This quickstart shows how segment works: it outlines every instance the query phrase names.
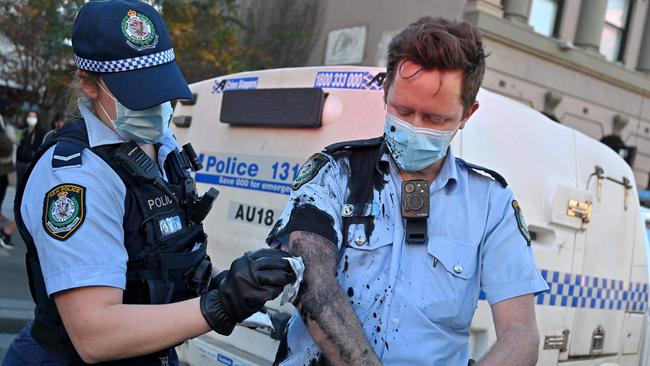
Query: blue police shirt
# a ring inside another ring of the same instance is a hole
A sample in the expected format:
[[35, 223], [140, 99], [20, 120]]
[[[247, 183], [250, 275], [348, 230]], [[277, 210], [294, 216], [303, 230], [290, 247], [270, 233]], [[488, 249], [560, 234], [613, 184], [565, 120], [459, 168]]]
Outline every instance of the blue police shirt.
[[[430, 187], [430, 215], [428, 219], [428, 241], [426, 245], [406, 244], [400, 206], [402, 181], [395, 163], [386, 153], [379, 160], [390, 164], [390, 173], [382, 190], [374, 189], [372, 209], [374, 228], [368, 238], [362, 224], [350, 224], [347, 238], [342, 238], [342, 212], [347, 194], [350, 166], [347, 158], [335, 159], [327, 155], [327, 162], [310, 181], [291, 193], [290, 199], [276, 227], [269, 236], [270, 245], [285, 244], [291, 231], [300, 230], [312, 231], [309, 226], [303, 227], [290, 222], [298, 219], [290, 215], [297, 206], [312, 205], [330, 217], [338, 248], [347, 243], [337, 269], [337, 278], [343, 290], [349, 297], [353, 308], [375, 353], [385, 365], [466, 365], [469, 358], [468, 340], [471, 322], [481, 290], [490, 305], [506, 299], [526, 294], [536, 294], [549, 289], [536, 267], [532, 252], [520, 230], [513, 203], [512, 191], [492, 179], [476, 172], [457, 161], [450, 149], [440, 172]], [[282, 365], [303, 365], [319, 358], [319, 351], [296, 310], [289, 323], [287, 337], [288, 354]]]
[[[83, 150], [80, 164], [53, 168], [52, 161], [55, 147], [51, 147], [37, 162], [26, 184], [21, 209], [24, 222], [34, 241], [38, 254], [48, 295], [68, 289], [89, 286], [108, 286], [125, 289], [126, 281], [126, 265], [128, 257], [124, 244], [123, 218], [125, 213], [124, 205], [126, 192], [124, 183], [108, 164], [88, 149]], [[44, 227], [44, 197], [52, 188], [62, 184], [71, 184], [85, 187], [84, 218], [78, 229], [63, 241], [54, 238], [47, 233]], [[122, 138], [95, 116], [87, 100], [80, 100], [79, 109], [85, 121], [90, 147], [125, 142]], [[161, 143], [158, 153], [159, 166], [163, 166], [164, 160], [169, 152], [177, 147], [174, 137], [168, 132]], [[71, 157], [58, 157], [66, 160]]]

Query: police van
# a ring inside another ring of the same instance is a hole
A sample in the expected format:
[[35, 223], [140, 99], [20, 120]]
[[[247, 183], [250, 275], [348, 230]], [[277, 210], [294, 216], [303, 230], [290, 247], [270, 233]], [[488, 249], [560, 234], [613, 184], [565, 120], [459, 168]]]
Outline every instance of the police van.
[[[637, 190], [632, 171], [625, 161], [609, 148], [575, 130], [551, 121], [533, 109], [486, 90], [481, 90], [478, 97], [480, 108], [451, 144], [455, 154], [467, 161], [493, 169], [505, 177], [523, 209], [529, 227], [536, 262], [551, 290], [535, 298], [540, 342], [539, 365], [648, 365], [648, 266], [646, 258], [646, 225], [642, 220]], [[382, 134], [385, 117], [382, 83], [386, 71], [378, 67], [315, 67], [247, 72], [219, 77], [190, 85], [195, 99], [177, 104], [172, 120], [174, 132], [179, 144], [192, 142], [204, 167], [194, 175], [201, 193], [213, 187], [221, 192], [205, 223], [210, 239], [209, 253], [216, 267], [226, 268], [232, 260], [244, 252], [265, 246], [265, 238], [282, 211], [300, 167], [307, 157], [334, 142], [375, 137]], [[187, 342], [178, 348], [182, 359], [191, 365], [271, 365], [290, 306], [274, 301], [267, 304], [272, 320], [255, 329], [239, 326], [229, 338], [212, 333]], [[485, 300], [480, 300], [471, 327], [471, 357], [477, 359], [487, 352], [496, 339], [489, 306]]]

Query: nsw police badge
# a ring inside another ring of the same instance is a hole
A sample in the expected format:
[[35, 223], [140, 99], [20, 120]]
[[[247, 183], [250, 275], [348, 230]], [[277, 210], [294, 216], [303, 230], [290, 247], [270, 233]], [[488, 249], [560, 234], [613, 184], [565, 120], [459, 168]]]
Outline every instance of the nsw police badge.
[[523, 217], [519, 203], [515, 200], [512, 201], [512, 206], [514, 210], [519, 230], [526, 241], [528, 246], [530, 246], [532, 239], [530, 232], [526, 223]]
[[158, 42], [158, 37], [153, 22], [148, 17], [133, 10], [130, 10], [121, 22], [121, 29], [123, 34], [127, 39], [126, 43], [131, 47], [138, 51], [142, 51], [148, 49], [155, 48]]
[[62, 241], [68, 238], [80, 227], [84, 220], [85, 216], [85, 188], [79, 185], [73, 184], [63, 184], [55, 187], [45, 194], [43, 226], [45, 230], [51, 237]]
[[292, 190], [298, 190], [301, 186], [310, 181], [316, 176], [322, 167], [326, 164], [328, 160], [326, 156], [320, 153], [316, 153], [309, 158], [302, 166], [298, 173], [296, 178], [292, 186]]

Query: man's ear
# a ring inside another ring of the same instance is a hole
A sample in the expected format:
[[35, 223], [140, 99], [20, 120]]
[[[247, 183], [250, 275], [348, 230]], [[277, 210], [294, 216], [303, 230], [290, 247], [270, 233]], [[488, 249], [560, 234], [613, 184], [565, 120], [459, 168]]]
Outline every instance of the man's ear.
[[382, 84], [382, 88], [384, 92], [384, 94], [383, 99], [386, 106], [387, 101], [387, 97], [389, 88], [389, 86], [386, 80], [384, 80], [384, 82]]
[[459, 129], [463, 129], [468, 121], [468, 120], [476, 111], [479, 107], [479, 102], [477, 101], [475, 101], [465, 116], [459, 128]]

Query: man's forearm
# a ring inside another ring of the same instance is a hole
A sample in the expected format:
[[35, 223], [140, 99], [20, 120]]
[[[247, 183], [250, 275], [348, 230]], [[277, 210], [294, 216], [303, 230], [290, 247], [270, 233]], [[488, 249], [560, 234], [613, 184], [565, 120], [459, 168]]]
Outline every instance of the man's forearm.
[[368, 343], [358, 319], [351, 306], [347, 297], [336, 280], [335, 273], [338, 254], [335, 245], [328, 240], [320, 236], [304, 232], [296, 232], [291, 234], [289, 250], [292, 254], [301, 256], [305, 262], [305, 272], [299, 296], [299, 310], [307, 328], [321, 351], [332, 365], [377, 365], [381, 364]]
[[537, 332], [531, 332], [530, 328], [525, 326], [512, 326], [504, 332], [491, 349], [475, 366], [491, 366], [495, 365], [506, 366], [532, 366], [536, 364], [538, 356], [539, 337]]

